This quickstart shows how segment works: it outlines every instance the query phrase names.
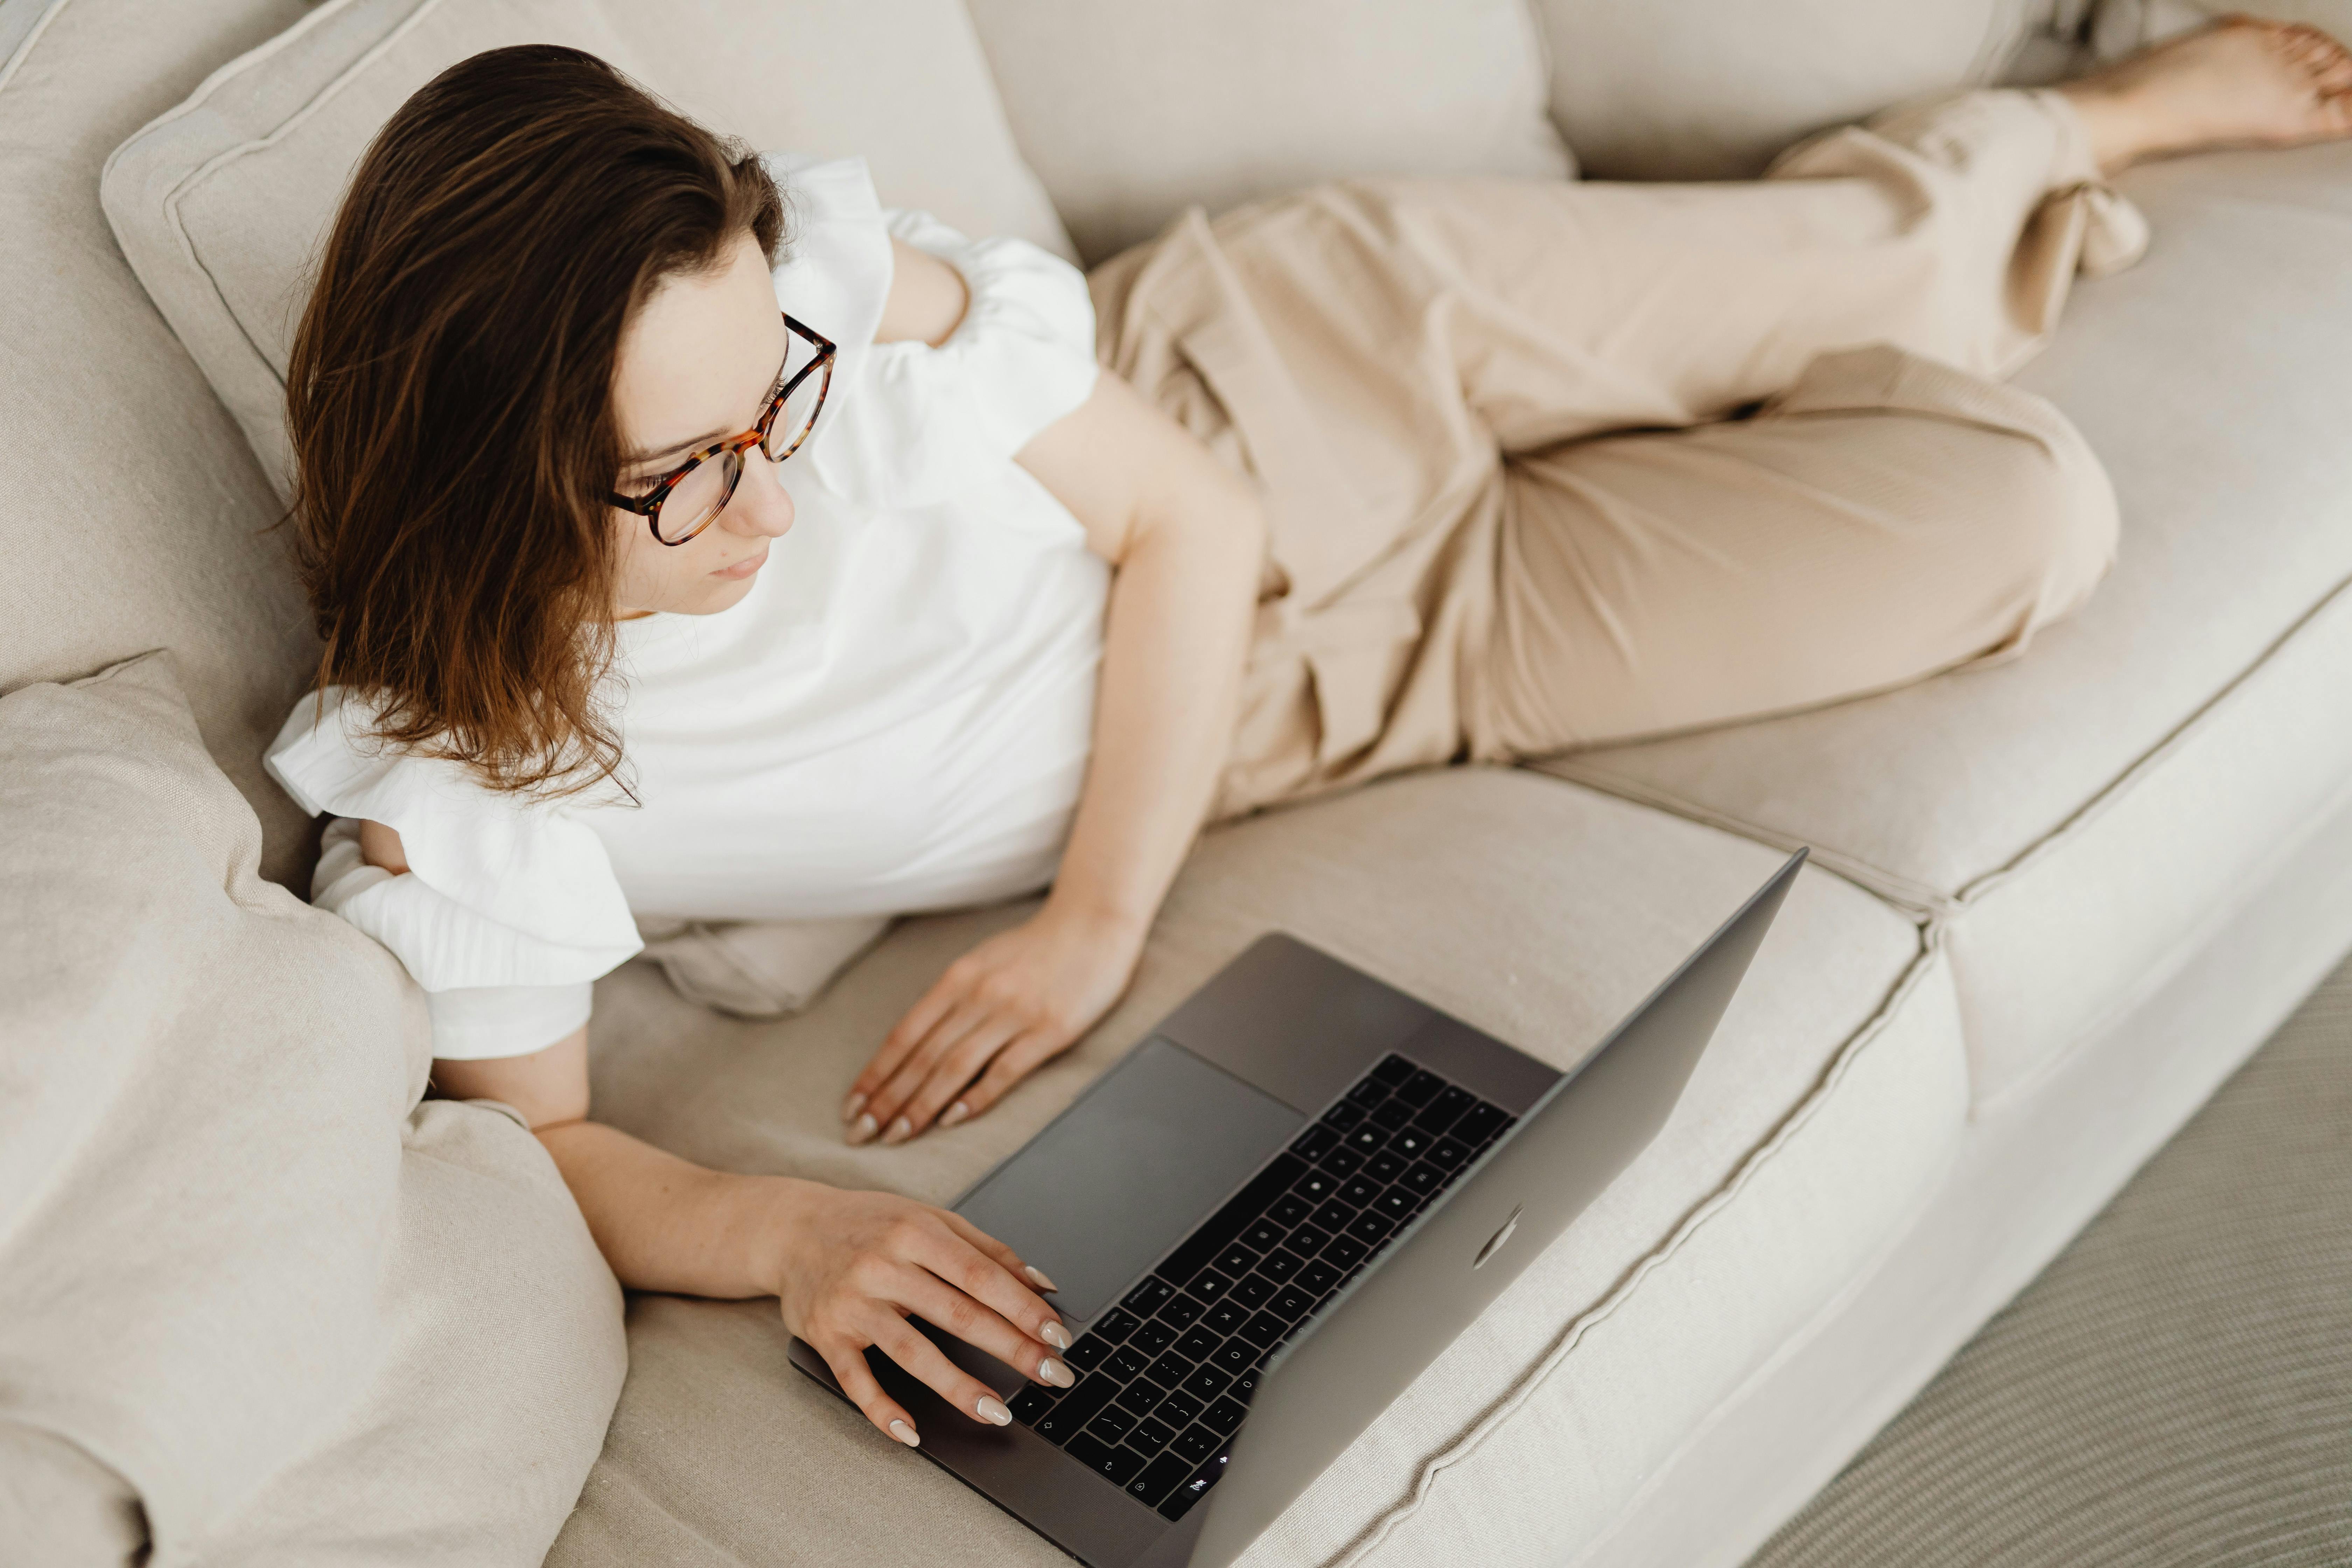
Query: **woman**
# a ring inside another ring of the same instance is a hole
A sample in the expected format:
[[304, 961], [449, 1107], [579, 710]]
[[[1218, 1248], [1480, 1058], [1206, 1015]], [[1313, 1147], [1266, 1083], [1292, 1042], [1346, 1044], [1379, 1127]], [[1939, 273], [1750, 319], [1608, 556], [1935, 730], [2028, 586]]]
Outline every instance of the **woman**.
[[961, 1410], [1001, 1424], [1006, 1407], [907, 1324], [917, 1314], [1047, 1383], [1070, 1383], [1049, 1280], [956, 1216], [901, 1198], [701, 1170], [590, 1121], [584, 1040], [590, 983], [638, 948], [635, 915], [777, 918], [916, 911], [1050, 889], [1038, 913], [954, 963], [885, 1040], [842, 1107], [851, 1140], [898, 1142], [978, 1113], [1100, 1016], [1126, 986], [1150, 921], [1201, 822], [1427, 763], [1525, 755], [1822, 703], [2011, 651], [2087, 595], [2113, 553], [2114, 500], [2095, 460], [2054, 409], [1997, 382], [2044, 340], [2075, 271], [2126, 264], [2144, 237], [2101, 176], [2138, 157], [2221, 142], [2291, 143], [2352, 129], [2352, 58], [2309, 30], [2232, 22], [2057, 93], [1976, 93], [1824, 137], [1752, 185], [1648, 188], [1494, 180], [1360, 182], [1180, 225], [1085, 281], [1042, 252], [880, 210], [860, 165], [741, 157], [584, 54], [534, 46], [457, 65], [405, 103], [363, 159], [327, 246], [288, 377], [300, 557], [325, 644], [320, 682], [271, 749], [275, 775], [331, 826], [317, 897], [398, 952], [431, 996], [439, 1091], [513, 1105], [540, 1133], [625, 1284], [728, 1298], [771, 1294], [878, 1428], [919, 1440], [859, 1353], [876, 1345]]

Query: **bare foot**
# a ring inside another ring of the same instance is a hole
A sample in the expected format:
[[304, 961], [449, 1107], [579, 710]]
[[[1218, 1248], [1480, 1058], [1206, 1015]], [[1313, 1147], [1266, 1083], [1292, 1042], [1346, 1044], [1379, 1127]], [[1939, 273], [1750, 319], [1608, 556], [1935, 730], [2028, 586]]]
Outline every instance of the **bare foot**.
[[2232, 16], [2205, 29], [2173, 39], [2059, 89], [2076, 105], [2101, 167], [2110, 173], [2142, 159], [2217, 147], [2279, 147], [2352, 136], [2352, 52], [2316, 28]]

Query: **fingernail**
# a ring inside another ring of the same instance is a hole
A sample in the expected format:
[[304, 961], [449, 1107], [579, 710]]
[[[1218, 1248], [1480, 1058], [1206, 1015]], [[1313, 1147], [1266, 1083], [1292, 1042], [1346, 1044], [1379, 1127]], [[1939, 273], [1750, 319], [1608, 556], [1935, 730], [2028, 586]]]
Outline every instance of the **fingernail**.
[[964, 1101], [957, 1100], [950, 1105], [940, 1119], [940, 1125], [943, 1127], [951, 1127], [965, 1120], [970, 1114], [970, 1109]]
[[[903, 1115], [894, 1119], [882, 1140], [887, 1144], [894, 1144], [904, 1142], [912, 1135], [913, 1129], [908, 1118]], [[869, 1117], [862, 1121], [871, 1121]]]
[[912, 1447], [919, 1446], [919, 1438], [913, 1430], [903, 1421], [894, 1420], [889, 1425], [889, 1432], [892, 1436], [906, 1446]]
[[1024, 1265], [1024, 1271], [1032, 1283], [1041, 1289], [1051, 1292], [1058, 1290], [1058, 1287], [1044, 1273], [1033, 1266]]
[[1041, 1337], [1047, 1342], [1059, 1349], [1068, 1350], [1074, 1342], [1066, 1328], [1059, 1321], [1048, 1321], [1040, 1331]]
[[846, 1134], [846, 1141], [852, 1144], [862, 1144], [874, 1137], [877, 1130], [876, 1119], [870, 1114], [861, 1114]]
[[1075, 1384], [1075, 1376], [1067, 1367], [1055, 1358], [1042, 1358], [1039, 1367], [1039, 1376], [1047, 1383], [1056, 1386], [1067, 1388]]
[[983, 1396], [976, 1403], [976, 1412], [981, 1418], [999, 1426], [1008, 1425], [1012, 1418], [1009, 1409], [1003, 1404], [992, 1397]]
[[855, 1120], [866, 1102], [867, 1097], [865, 1093], [853, 1091], [846, 1099], [842, 1108], [840, 1120], [846, 1124]]

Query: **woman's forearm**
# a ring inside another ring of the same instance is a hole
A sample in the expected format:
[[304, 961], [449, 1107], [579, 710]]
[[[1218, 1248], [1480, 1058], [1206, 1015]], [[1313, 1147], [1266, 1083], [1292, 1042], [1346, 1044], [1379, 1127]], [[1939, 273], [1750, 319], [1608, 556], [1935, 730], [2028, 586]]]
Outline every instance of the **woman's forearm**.
[[769, 1238], [782, 1229], [796, 1183], [787, 1178], [735, 1175], [709, 1171], [602, 1123], [582, 1121], [537, 1130], [588, 1223], [591, 1234], [621, 1283], [629, 1289], [739, 1300], [775, 1293], [779, 1286], [766, 1262]]

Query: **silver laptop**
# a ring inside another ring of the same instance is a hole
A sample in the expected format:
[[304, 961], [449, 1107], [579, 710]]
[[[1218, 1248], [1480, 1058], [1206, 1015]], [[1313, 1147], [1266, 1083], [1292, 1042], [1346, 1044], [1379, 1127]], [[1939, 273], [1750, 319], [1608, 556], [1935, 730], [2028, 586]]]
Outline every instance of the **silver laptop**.
[[[953, 1360], [1005, 1397], [1016, 1419], [1003, 1428], [975, 1423], [874, 1352], [877, 1376], [921, 1424], [922, 1453], [1092, 1568], [1224, 1568], [1645, 1148], [1666, 1121], [1807, 854], [1801, 849], [1572, 1071], [1566, 1075], [1290, 937], [1268, 935], [1231, 963], [1039, 1134], [978, 1183], [954, 1207], [1059, 1282], [1055, 1302], [1076, 1339], [1065, 1358], [1080, 1375], [1069, 1391], [1038, 1385], [953, 1337], [924, 1326]], [[793, 1363], [839, 1393], [821, 1356], [795, 1340]]]

